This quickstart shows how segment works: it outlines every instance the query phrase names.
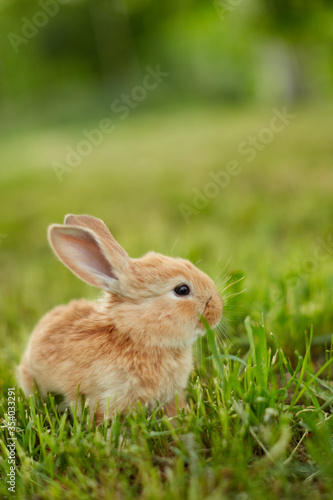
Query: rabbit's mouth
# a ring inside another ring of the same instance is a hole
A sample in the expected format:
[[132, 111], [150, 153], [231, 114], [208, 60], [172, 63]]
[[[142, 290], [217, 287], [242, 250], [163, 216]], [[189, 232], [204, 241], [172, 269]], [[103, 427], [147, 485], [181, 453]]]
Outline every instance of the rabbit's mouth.
[[197, 328], [196, 328], [194, 332], [193, 337], [192, 343], [196, 341], [199, 337], [203, 337], [205, 335], [206, 331], [205, 327], [204, 326], [200, 320]]

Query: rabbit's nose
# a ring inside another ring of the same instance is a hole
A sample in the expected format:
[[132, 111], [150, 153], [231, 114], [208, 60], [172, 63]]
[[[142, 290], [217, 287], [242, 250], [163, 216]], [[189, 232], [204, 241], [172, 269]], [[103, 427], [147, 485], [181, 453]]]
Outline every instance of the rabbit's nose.
[[211, 296], [206, 303], [206, 307], [207, 307], [212, 298], [212, 296]]

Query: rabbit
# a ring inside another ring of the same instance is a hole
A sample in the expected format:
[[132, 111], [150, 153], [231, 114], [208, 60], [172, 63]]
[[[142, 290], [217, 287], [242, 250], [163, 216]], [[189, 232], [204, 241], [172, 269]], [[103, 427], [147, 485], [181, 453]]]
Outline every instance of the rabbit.
[[74, 407], [77, 399], [84, 395], [91, 415], [95, 415], [97, 424], [117, 413], [132, 408], [139, 402], [153, 410], [158, 402], [163, 405], [165, 414], [170, 417], [177, 415], [177, 409], [186, 406], [184, 393], [192, 367], [192, 345], [198, 337], [205, 334], [205, 328], [200, 318], [204, 317], [212, 329], [216, 327], [222, 316], [223, 302], [212, 279], [187, 260], [150, 252], [139, 258], [130, 258], [126, 251], [120, 246], [100, 219], [86, 215], [67, 215], [63, 225], [53, 223], [48, 230], [48, 240], [57, 257], [78, 277], [85, 282], [103, 290], [103, 296], [95, 301], [77, 300], [55, 307], [42, 318], [33, 331], [18, 370], [18, 380], [26, 396], [34, 393], [35, 383], [44, 398], [48, 392], [63, 395], [62, 409]]

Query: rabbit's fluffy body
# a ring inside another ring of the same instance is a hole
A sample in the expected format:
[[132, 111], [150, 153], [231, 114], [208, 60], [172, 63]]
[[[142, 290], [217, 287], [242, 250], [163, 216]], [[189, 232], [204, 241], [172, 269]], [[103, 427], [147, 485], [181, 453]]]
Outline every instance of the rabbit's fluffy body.
[[[89, 216], [67, 216], [64, 226], [51, 225], [49, 235], [50, 243], [61, 260], [84, 281], [105, 290], [103, 297], [97, 301], [75, 300], [66, 305], [58, 306], [45, 315], [35, 327], [19, 368], [19, 381], [26, 395], [31, 394], [36, 383], [43, 397], [49, 392], [63, 395], [63, 407], [75, 405], [77, 391], [85, 396], [92, 412], [97, 408], [97, 423], [101, 422], [109, 409], [109, 414], [132, 407], [139, 401], [153, 408], [158, 401], [164, 405], [167, 414], [172, 415], [176, 413], [175, 394], [178, 394], [179, 407], [184, 405], [183, 394], [192, 366], [192, 343], [206, 331], [200, 319], [201, 314], [213, 328], [220, 320], [222, 312], [222, 301], [212, 280], [187, 260], [171, 258], [151, 252], [139, 259], [131, 259], [113, 238], [101, 221]], [[185, 296], [178, 296], [174, 289], [183, 284], [191, 291]]]

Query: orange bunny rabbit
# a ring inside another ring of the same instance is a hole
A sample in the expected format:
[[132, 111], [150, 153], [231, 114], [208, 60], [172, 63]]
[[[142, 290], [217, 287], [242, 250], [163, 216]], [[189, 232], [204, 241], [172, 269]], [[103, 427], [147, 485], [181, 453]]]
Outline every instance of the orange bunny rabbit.
[[[176, 414], [175, 394], [179, 393], [179, 406], [184, 404], [183, 391], [186, 387], [192, 364], [192, 343], [206, 331], [199, 317], [204, 317], [212, 328], [222, 319], [222, 300], [212, 280], [187, 260], [169, 257], [151, 252], [138, 259], [131, 259], [123, 248], [118, 244], [102, 221], [87, 215], [67, 215], [64, 225], [51, 225], [48, 232], [50, 244], [61, 261], [81, 279], [105, 292], [102, 298], [94, 302], [81, 299], [56, 307], [45, 315], [34, 329], [18, 370], [19, 381], [26, 395], [33, 393], [35, 381], [43, 397], [49, 392], [64, 395], [63, 407], [75, 405], [78, 386], [86, 398], [92, 413], [97, 408], [97, 422], [117, 411], [132, 407], [139, 401], [153, 408], [157, 401], [163, 404], [167, 415]], [[109, 399], [110, 413], [105, 416]]]

